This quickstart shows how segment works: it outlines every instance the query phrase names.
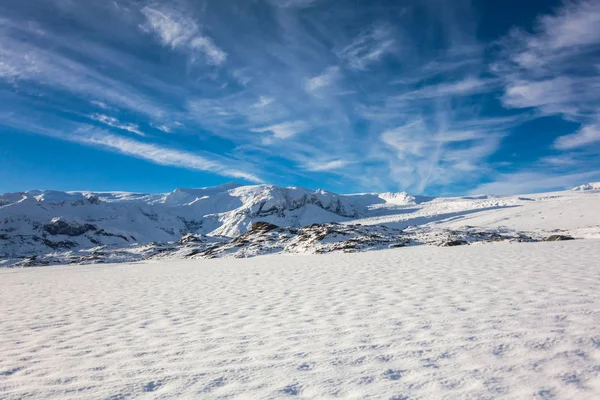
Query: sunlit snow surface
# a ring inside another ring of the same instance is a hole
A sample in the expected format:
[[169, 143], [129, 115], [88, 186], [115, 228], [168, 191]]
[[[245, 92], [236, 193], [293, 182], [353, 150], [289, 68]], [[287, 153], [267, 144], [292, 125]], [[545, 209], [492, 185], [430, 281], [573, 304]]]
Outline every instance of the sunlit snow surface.
[[0, 270], [0, 399], [128, 398], [262, 398], [483, 399], [600, 399], [600, 240], [590, 239], [565, 242], [539, 243], [498, 243], [447, 248], [424, 246], [354, 254], [304, 255], [279, 255], [242, 259], [148, 261], [136, 264], [96, 265]]

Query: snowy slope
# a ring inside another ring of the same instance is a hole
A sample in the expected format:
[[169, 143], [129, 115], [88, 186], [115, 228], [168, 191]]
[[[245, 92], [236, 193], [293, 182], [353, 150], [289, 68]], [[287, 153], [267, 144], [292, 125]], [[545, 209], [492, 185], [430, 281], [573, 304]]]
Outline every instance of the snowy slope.
[[[593, 189], [599, 184], [591, 183], [569, 191], [519, 196], [487, 196], [444, 198], [413, 196], [406, 193], [371, 193], [340, 195], [320, 190], [314, 191], [298, 188], [283, 188], [270, 185], [242, 186], [233, 183], [215, 187], [195, 189], [177, 189], [170, 193], [158, 194], [33, 191], [0, 195], [0, 265], [33, 265], [65, 263], [129, 261], [160, 257], [242, 257], [279, 252], [302, 252], [359, 251], [422, 244], [468, 243], [503, 240], [536, 241], [555, 233], [581, 238], [600, 237], [600, 190]], [[249, 232], [258, 221], [273, 224], [279, 229], [268, 232]], [[178, 240], [187, 234], [201, 235], [179, 244]]]
[[600, 399], [600, 268], [600, 240], [524, 244], [497, 243], [488, 245], [446, 248], [417, 247], [368, 253], [294, 257], [280, 255], [241, 260], [176, 260], [130, 264], [0, 270], [0, 303], [3, 307], [0, 334], [0, 399], [118, 399], [285, 399], [290, 398], [411, 399]]
[[589, 237], [600, 237], [600, 191], [586, 190], [497, 197], [498, 196], [488, 196], [446, 198], [437, 198], [414, 207], [399, 208], [395, 214], [388, 207], [388, 213], [380, 216], [360, 218], [352, 222], [367, 225], [382, 225], [394, 228], [404, 229], [411, 226], [457, 229], [468, 227], [484, 227], [488, 229], [509, 229], [534, 233], [546, 233], [559, 231], [582, 238]]

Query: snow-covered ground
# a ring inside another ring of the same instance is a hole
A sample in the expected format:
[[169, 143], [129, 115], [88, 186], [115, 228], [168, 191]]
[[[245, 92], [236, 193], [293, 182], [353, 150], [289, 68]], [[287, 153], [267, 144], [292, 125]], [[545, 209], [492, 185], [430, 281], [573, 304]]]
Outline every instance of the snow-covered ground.
[[600, 240], [590, 239], [564, 242], [538, 243], [502, 243], [444, 248], [425, 246], [353, 254], [307, 255], [279, 255], [240, 259], [146, 261], [142, 263], [0, 270], [0, 399], [128, 398], [294, 398], [453, 399], [600, 399]]

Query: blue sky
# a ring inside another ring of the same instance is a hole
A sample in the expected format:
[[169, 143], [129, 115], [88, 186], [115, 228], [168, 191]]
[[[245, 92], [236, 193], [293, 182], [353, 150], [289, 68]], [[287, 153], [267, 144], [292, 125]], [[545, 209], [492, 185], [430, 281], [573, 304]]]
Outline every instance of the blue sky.
[[183, 0], [159, 1], [7, 0], [0, 5], [0, 192], [34, 189], [85, 190], [171, 191], [176, 187], [210, 186], [232, 181], [322, 188], [342, 193], [405, 190], [413, 194], [450, 195], [473, 193], [507, 194], [565, 188], [600, 178], [600, 0], [575, 1], [411, 0], [404, 1], [352, 0]]

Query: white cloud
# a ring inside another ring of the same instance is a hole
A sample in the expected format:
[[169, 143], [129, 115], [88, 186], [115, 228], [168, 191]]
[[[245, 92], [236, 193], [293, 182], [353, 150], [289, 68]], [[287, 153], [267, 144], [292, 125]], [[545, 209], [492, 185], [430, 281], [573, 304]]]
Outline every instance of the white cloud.
[[105, 110], [111, 109], [110, 108], [108, 105], [103, 102], [95, 100], [91, 100], [90, 103], [96, 106]]
[[166, 125], [157, 125], [153, 124], [153, 128], [154, 127], [159, 130], [166, 133], [172, 133], [173, 131], [174, 130], [170, 127]]
[[199, 34], [199, 30], [197, 25], [194, 20], [173, 10], [161, 9], [160, 10], [146, 6], [140, 10], [146, 18], [147, 22], [147, 29], [156, 34], [163, 45], [174, 48], [181, 48], [190, 52], [194, 61], [197, 57], [197, 53], [202, 53], [208, 64], [215, 65], [221, 65], [226, 61], [228, 54], [218, 47], [211, 38]]
[[576, 1], [566, 1], [554, 14], [542, 16], [538, 18], [535, 31], [530, 33], [519, 30], [513, 30], [504, 42], [508, 56], [515, 65], [530, 72], [534, 72], [539, 76], [550, 74], [557, 69], [562, 69], [567, 65], [575, 66], [579, 64], [572, 58], [584, 55], [598, 46], [600, 42], [600, 34], [597, 27], [600, 23], [600, 3], [596, 0], [580, 0]]
[[491, 79], [482, 79], [475, 77], [469, 77], [455, 82], [435, 84], [423, 87], [413, 91], [408, 92], [398, 96], [393, 97], [394, 100], [399, 101], [405, 101], [423, 99], [432, 99], [438, 97], [468, 96], [480, 93], [484, 93], [494, 89], [496, 81]]
[[365, 70], [368, 65], [381, 59], [384, 54], [392, 50], [394, 41], [391, 37], [391, 31], [386, 27], [378, 26], [365, 32], [356, 38], [348, 45], [337, 52], [338, 57], [347, 63], [350, 68], [357, 70]]
[[[345, 185], [360, 184], [366, 191], [383, 184], [385, 190], [400, 188], [416, 192], [457, 183], [473, 184], [496, 167], [488, 161], [507, 131], [532, 116], [558, 114], [589, 127], [596, 119], [600, 82], [597, 57], [589, 57], [597, 41], [593, 2], [571, 2], [546, 23], [540, 22], [532, 33], [515, 31], [512, 35], [492, 78], [484, 65], [489, 54], [477, 40], [471, 25], [469, 1], [459, 1], [460, 5], [441, 2], [413, 2], [410, 7], [389, 8], [398, 14], [384, 14], [376, 2], [365, 2], [360, 11], [327, 1], [297, 0], [272, 0], [267, 19], [247, 19], [247, 11], [264, 6], [264, 2], [242, 2], [234, 7], [221, 1], [207, 7], [191, 7], [192, 2], [119, 2], [127, 18], [102, 20], [84, 32], [66, 25], [54, 39], [52, 23], [42, 24], [44, 41], [0, 25], [0, 74], [15, 87], [39, 89], [39, 101], [48, 104], [53, 93], [70, 115], [83, 116], [93, 113], [124, 116], [162, 137], [156, 128], [168, 133], [171, 128], [186, 137], [197, 135], [208, 142], [218, 135], [221, 150], [259, 166], [273, 177], [294, 174], [309, 178], [312, 171], [330, 171], [342, 178]], [[566, 146], [584, 154], [584, 143], [596, 136], [581, 131], [557, 140], [557, 149]], [[435, 46], [410, 25], [414, 10], [423, 16], [423, 24], [444, 37]], [[489, 94], [497, 89], [504, 84], [503, 102], [512, 116], [494, 117], [484, 114], [494, 110]], [[78, 27], [90, 20], [89, 5], [68, 0]], [[104, 117], [101, 123], [134, 133], [140, 127]], [[151, 60], [139, 52], [150, 42], [157, 44]], [[26, 26], [28, 19], [39, 16], [23, 12], [27, 18], [15, 18], [15, 25]], [[65, 36], [68, 31], [82, 36], [76, 41]], [[474, 94], [489, 95], [481, 102], [473, 100]], [[197, 68], [197, 64], [218, 65], [222, 68]], [[166, 140], [179, 140], [179, 135], [170, 135]], [[97, 50], [95, 43], [112, 51]], [[213, 154], [203, 158], [211, 160], [220, 158]], [[71, 105], [81, 99], [81, 109]], [[395, 68], [382, 68], [387, 62]], [[227, 166], [230, 160], [218, 163]]]
[[[559, 137], [553, 142], [553, 148], [562, 151], [577, 150], [580, 154], [584, 152], [593, 153], [592, 145], [600, 142], [600, 108], [600, 78], [596, 65], [600, 48], [600, 2], [596, 0], [567, 1], [552, 14], [539, 17], [533, 31], [514, 30], [500, 43], [502, 47], [501, 59], [492, 65], [492, 71], [504, 82], [504, 93], [501, 99], [506, 108], [522, 109], [529, 108], [534, 112], [533, 116], [544, 116], [555, 115], [581, 125], [577, 132]], [[532, 190], [545, 190], [562, 186], [562, 182], [576, 183], [578, 175], [555, 175], [565, 171], [581, 171], [583, 161], [577, 162], [570, 153], [549, 157], [540, 157], [539, 164], [547, 169], [552, 169], [552, 174], [538, 175], [524, 172], [501, 176], [498, 182], [485, 185], [477, 190], [502, 193]]]
[[249, 171], [247, 165], [234, 159], [212, 155], [203, 156], [187, 151], [170, 148], [157, 144], [143, 142], [133, 139], [111, 134], [88, 124], [74, 123], [59, 117], [50, 117], [51, 124], [46, 118], [44, 125], [34, 122], [39, 117], [38, 113], [32, 112], [26, 120], [16, 115], [0, 115], [0, 125], [10, 127], [15, 129], [91, 146], [97, 146], [101, 148], [152, 162], [161, 165], [185, 168], [193, 170], [212, 172], [219, 175], [243, 179], [253, 182], [261, 183], [261, 179]]
[[73, 140], [81, 143], [103, 147], [123, 154], [143, 159], [162, 165], [179, 167], [196, 170], [212, 172], [220, 175], [244, 179], [253, 182], [261, 182], [261, 179], [250, 173], [228, 167], [219, 162], [211, 160], [190, 152], [167, 148], [154, 144], [146, 143], [97, 131], [80, 130]]
[[306, 80], [306, 89], [310, 92], [314, 92], [322, 88], [329, 86], [335, 82], [339, 77], [340, 72], [338, 67], [328, 67], [322, 74], [311, 78]]
[[253, 132], [272, 132], [274, 138], [281, 139], [288, 139], [308, 129], [308, 125], [304, 122], [300, 121], [295, 121], [291, 122], [286, 122], [273, 125], [261, 128], [252, 129]]
[[330, 171], [335, 170], [346, 167], [350, 162], [346, 160], [334, 160], [332, 161], [316, 163], [312, 162], [307, 164], [305, 167], [306, 170], [315, 172]]
[[567, 49], [584, 46], [595, 45], [600, 42], [600, 31], [597, 26], [600, 26], [600, 3], [595, 0], [584, 0], [579, 2], [569, 1], [565, 2], [563, 8], [559, 10], [557, 14], [545, 16], [539, 19], [540, 30], [546, 34], [543, 38], [539, 39], [534, 38], [529, 42], [529, 47], [533, 49], [554, 50]]
[[561, 166], [571, 166], [576, 165], [580, 162], [575, 159], [569, 154], [561, 154], [563, 155], [542, 157], [539, 161], [544, 165]]
[[138, 125], [133, 124], [129, 123], [122, 123], [117, 119], [113, 117], [108, 116], [101, 114], [93, 114], [89, 116], [93, 120], [112, 127], [130, 132], [136, 134], [140, 136], [145, 136], [145, 134], [140, 130]]
[[194, 21], [186, 17], [151, 8], [147, 6], [141, 9], [142, 14], [146, 17], [149, 29], [154, 32], [163, 44], [174, 48], [187, 45], [193, 38], [197, 31], [197, 26]]
[[478, 140], [485, 139], [490, 136], [486, 132], [470, 130], [462, 131], [455, 131], [432, 128], [428, 127], [426, 123], [423, 119], [418, 119], [408, 124], [386, 131], [381, 134], [381, 140], [400, 151], [407, 152], [417, 155], [423, 155], [424, 149], [441, 144]]
[[573, 103], [577, 102], [576, 94], [573, 89], [574, 81], [566, 77], [559, 77], [540, 81], [526, 81], [528, 80], [516, 81], [507, 83], [506, 90], [502, 100], [505, 106], [511, 108], [521, 108], [536, 107], [546, 114], [566, 114], [571, 115], [577, 113], [576, 107]]
[[58, 44], [50, 48], [38, 44], [34, 41], [25, 41], [20, 39], [17, 34], [13, 35], [11, 31], [1, 32], [0, 38], [2, 42], [0, 72], [0, 77], [16, 82], [20, 81], [33, 82], [44, 87], [67, 92], [103, 108], [109, 104], [146, 114], [154, 118], [160, 118], [164, 113], [164, 107], [156, 103], [127, 82], [117, 80], [108, 75], [102, 69], [98, 69], [83, 63], [76, 58], [72, 58], [54, 49]]
[[561, 115], [570, 120], [585, 123], [588, 118], [599, 114], [597, 105], [600, 100], [600, 79], [594, 63], [597, 59], [592, 55], [600, 49], [600, 1], [568, 1], [553, 14], [540, 17], [533, 33], [515, 30], [501, 42], [503, 49], [501, 60], [492, 65], [492, 69], [505, 83], [505, 93], [502, 99], [504, 105], [509, 108], [523, 108], [534, 107], [543, 115]]
[[210, 38], [206, 37], [196, 37], [189, 43], [192, 49], [201, 51], [204, 55], [208, 63], [212, 65], [220, 65], [224, 63], [227, 59], [227, 55], [224, 51], [214, 44], [214, 43]]
[[257, 102], [252, 105], [253, 108], [260, 108], [258, 109], [264, 108], [270, 105], [274, 100], [274, 98], [270, 97], [260, 96]]
[[280, 121], [284, 120], [289, 116], [289, 112], [272, 97], [262, 96], [257, 97], [252, 91], [243, 91], [234, 95], [219, 97], [194, 99], [189, 101], [187, 106], [189, 116], [199, 123], [204, 129], [210, 130], [214, 134], [232, 140], [239, 145], [248, 141], [252, 141], [258, 137], [250, 132], [266, 132], [271, 125], [283, 129], [288, 125], [293, 128], [294, 124], [289, 123], [280, 125]]
[[[389, 159], [392, 178], [400, 183], [403, 188], [410, 188], [418, 194], [422, 193], [427, 187], [434, 185], [445, 185], [460, 180], [465, 180], [465, 172], [481, 174], [485, 169], [483, 164], [486, 159], [497, 150], [502, 137], [500, 133], [491, 133], [484, 130], [477, 130], [453, 131], [445, 128], [444, 118], [441, 114], [436, 121], [429, 121], [418, 119], [406, 124], [384, 132], [379, 136], [387, 151], [391, 151], [396, 157]], [[474, 178], [478, 174], [471, 174]]]
[[321, 0], [269, 0], [273, 5], [284, 8], [302, 8], [309, 7]]
[[572, 134], [559, 137], [554, 143], [554, 147], [560, 150], [569, 150], [584, 147], [594, 143], [600, 142], [600, 124], [585, 125], [577, 132]]

